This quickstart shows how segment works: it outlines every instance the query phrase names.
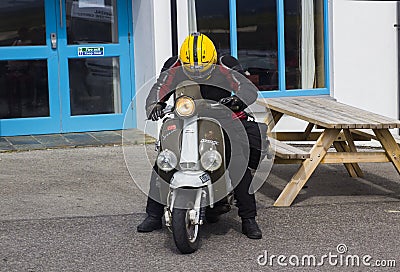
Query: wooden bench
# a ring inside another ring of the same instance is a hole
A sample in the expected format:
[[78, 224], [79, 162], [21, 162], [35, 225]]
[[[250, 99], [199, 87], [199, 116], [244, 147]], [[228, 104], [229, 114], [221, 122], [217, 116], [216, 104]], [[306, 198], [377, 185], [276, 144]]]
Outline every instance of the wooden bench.
[[[350, 131], [352, 134], [371, 139], [378, 140], [378, 139], [372, 130], [367, 129], [363, 130], [357, 129], [350, 129]], [[393, 137], [395, 141], [399, 146], [400, 144], [400, 136], [391, 134]]]
[[276, 151], [275, 152], [275, 156], [281, 159], [286, 160], [304, 160], [311, 157], [309, 153], [305, 151], [280, 141], [273, 138], [269, 138], [272, 150]]

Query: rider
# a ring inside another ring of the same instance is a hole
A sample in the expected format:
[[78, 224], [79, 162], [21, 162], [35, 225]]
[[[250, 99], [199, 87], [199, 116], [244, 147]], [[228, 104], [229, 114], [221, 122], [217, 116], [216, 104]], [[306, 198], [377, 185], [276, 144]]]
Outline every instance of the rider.
[[[166, 102], [179, 83], [185, 80], [190, 80], [199, 84], [202, 97], [208, 100], [218, 101], [231, 109], [233, 113], [229, 122], [233, 123], [232, 118], [240, 120], [246, 132], [250, 147], [248, 167], [237, 182], [237, 186], [234, 189], [234, 195], [237, 202], [238, 214], [242, 220], [242, 232], [250, 239], [262, 239], [262, 233], [255, 219], [256, 215], [256, 203], [254, 194], [249, 194], [249, 188], [252, 180], [252, 176], [249, 168], [256, 170], [265, 153], [266, 138], [260, 135], [266, 135], [266, 126], [255, 122], [243, 111], [246, 107], [255, 102], [257, 98], [257, 88], [249, 81], [244, 79], [245, 74], [237, 59], [229, 55], [218, 57], [214, 44], [205, 34], [193, 33], [186, 38], [181, 47], [179, 56], [175, 56], [168, 59], [163, 66], [161, 74], [151, 89], [146, 101], [146, 109], [148, 118], [154, 121], [158, 120], [164, 116], [163, 110], [166, 106]], [[159, 200], [156, 186], [157, 170], [155, 165], [151, 178], [149, 195], [146, 208], [147, 217], [137, 228], [138, 232], [149, 232], [162, 228], [162, 218], [164, 206]], [[233, 144], [231, 139], [231, 146], [235, 146], [236, 150], [242, 148]]]

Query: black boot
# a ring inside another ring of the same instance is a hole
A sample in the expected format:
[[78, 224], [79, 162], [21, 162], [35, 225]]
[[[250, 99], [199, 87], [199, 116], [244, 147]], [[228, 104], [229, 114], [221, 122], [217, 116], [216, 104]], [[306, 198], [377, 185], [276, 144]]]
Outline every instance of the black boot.
[[242, 221], [242, 233], [246, 235], [248, 238], [253, 239], [261, 239], [262, 237], [262, 233], [258, 226], [257, 222], [256, 222], [255, 218], [243, 218]]
[[143, 221], [142, 223], [137, 226], [137, 231], [140, 232], [152, 232], [153, 230], [157, 230], [162, 228], [162, 222], [161, 217], [156, 217], [148, 215]]

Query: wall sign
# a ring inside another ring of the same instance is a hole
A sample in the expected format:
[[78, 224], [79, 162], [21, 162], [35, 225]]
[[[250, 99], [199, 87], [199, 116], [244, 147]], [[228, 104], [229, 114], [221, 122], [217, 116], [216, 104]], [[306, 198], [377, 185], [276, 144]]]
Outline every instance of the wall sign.
[[92, 7], [104, 7], [105, 5], [105, 1], [103, 0], [79, 0], [79, 8]]
[[94, 6], [95, 5], [89, 6], [85, 6], [83, 9], [77, 2], [73, 2], [71, 9], [71, 17], [78, 18], [85, 20], [92, 21], [96, 21], [109, 23], [113, 23], [114, 21], [113, 9], [112, 6], [106, 6], [108, 5], [100, 6], [102, 5]]
[[78, 56], [104, 56], [104, 47], [78, 47]]

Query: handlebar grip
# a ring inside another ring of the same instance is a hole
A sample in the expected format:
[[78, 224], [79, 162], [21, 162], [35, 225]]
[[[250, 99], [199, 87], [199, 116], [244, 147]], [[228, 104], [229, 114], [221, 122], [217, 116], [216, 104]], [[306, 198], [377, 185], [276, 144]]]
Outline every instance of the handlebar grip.
[[174, 109], [174, 107], [170, 105], [168, 105], [162, 110], [163, 114], [166, 114], [171, 113]]

